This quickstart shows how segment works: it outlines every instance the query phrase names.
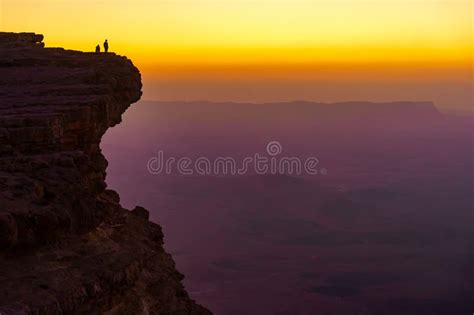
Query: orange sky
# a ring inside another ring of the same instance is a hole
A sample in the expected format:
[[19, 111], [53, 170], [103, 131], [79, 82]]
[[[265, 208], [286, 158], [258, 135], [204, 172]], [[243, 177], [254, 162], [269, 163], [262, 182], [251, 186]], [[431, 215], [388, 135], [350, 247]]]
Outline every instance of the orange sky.
[[416, 81], [435, 82], [448, 79], [451, 85], [472, 83], [472, 20], [473, 10], [471, 0], [128, 0], [1, 0], [0, 28], [4, 31], [32, 31], [45, 34], [47, 46], [59, 46], [82, 50], [93, 50], [96, 44], [108, 37], [112, 51], [131, 57], [140, 68], [145, 78], [153, 79], [202, 77], [209, 78], [227, 77], [248, 78], [264, 77], [286, 79], [290, 78], [357, 80], [405, 80], [407, 76]]

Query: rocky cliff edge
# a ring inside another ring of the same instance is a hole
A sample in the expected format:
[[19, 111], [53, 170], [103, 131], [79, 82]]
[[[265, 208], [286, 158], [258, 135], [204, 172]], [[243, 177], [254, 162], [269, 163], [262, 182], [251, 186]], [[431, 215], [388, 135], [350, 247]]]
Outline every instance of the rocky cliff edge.
[[107, 129], [120, 122], [124, 111], [141, 97], [141, 79], [139, 71], [127, 58], [111, 53], [105, 54], [87, 53], [56, 48], [44, 48], [43, 36], [31, 33], [0, 33], [0, 311], [2, 315], [21, 314], [212, 314], [191, 300], [180, 282], [184, 278], [176, 269], [171, 256], [164, 251], [161, 227], [148, 221], [148, 212], [139, 206], [131, 211], [121, 208], [118, 193], [106, 189], [105, 178], [107, 163], [99, 147], [101, 138]]

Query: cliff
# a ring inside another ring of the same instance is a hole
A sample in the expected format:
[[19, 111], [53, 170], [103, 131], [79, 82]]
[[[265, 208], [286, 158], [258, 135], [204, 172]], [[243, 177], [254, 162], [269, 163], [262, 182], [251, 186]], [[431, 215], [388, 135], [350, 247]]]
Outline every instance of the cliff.
[[121, 116], [129, 106], [141, 97], [141, 78], [138, 69], [126, 58], [111, 53], [107, 54], [86, 53], [55, 48], [43, 48], [43, 36], [30, 33], [0, 33], [0, 289], [0, 311], [2, 315], [17, 314], [211, 314], [191, 300], [181, 284], [183, 277], [175, 268], [172, 258], [162, 247], [163, 237], [160, 226], [148, 221], [148, 212], [140, 206], [131, 211], [121, 208], [118, 194], [106, 188], [105, 179], [107, 163], [99, 147], [101, 138], [107, 129], [121, 121]]

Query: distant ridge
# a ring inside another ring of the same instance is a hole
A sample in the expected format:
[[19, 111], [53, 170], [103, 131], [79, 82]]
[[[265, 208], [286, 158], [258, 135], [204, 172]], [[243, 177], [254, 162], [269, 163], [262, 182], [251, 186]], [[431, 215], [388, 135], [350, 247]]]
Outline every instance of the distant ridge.
[[322, 102], [299, 100], [280, 102], [244, 102], [222, 101], [212, 101], [204, 100], [184, 101], [180, 100], [170, 101], [148, 100], [142, 100], [142, 103], [178, 104], [183, 105], [206, 105], [245, 106], [288, 106], [290, 105], [295, 106], [328, 107], [358, 107], [360, 108], [369, 107], [373, 109], [380, 108], [388, 109], [386, 108], [408, 108], [406, 109], [420, 108], [432, 110], [439, 112], [433, 101], [397, 101], [383, 102], [361, 101], [331, 102]]
[[211, 112], [224, 114], [231, 112], [238, 113], [238, 116], [245, 116], [245, 114], [275, 116], [282, 115], [299, 116], [304, 119], [314, 116], [321, 117], [335, 118], [337, 117], [347, 119], [369, 117], [378, 117], [394, 121], [398, 119], [408, 120], [415, 119], [421, 120], [425, 119], [436, 120], [443, 118], [443, 114], [438, 110], [433, 102], [429, 101], [411, 102], [412, 101], [389, 102], [377, 102], [357, 101], [329, 103], [305, 101], [278, 102], [270, 103], [228, 102], [197, 101], [142, 101], [142, 103], [155, 104], [162, 106], [173, 106], [179, 108], [186, 107], [187, 110], [192, 112], [196, 110], [196, 115], [205, 112]]

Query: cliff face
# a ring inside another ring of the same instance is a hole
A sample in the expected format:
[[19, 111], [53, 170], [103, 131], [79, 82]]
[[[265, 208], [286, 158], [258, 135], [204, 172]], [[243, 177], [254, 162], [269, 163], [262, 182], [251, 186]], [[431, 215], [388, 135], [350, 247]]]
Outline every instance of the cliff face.
[[85, 53], [55, 48], [44, 48], [41, 35], [29, 34], [0, 33], [0, 296], [0, 314], [68, 314], [72, 313], [143, 314], [211, 314], [207, 310], [194, 303], [188, 296], [180, 282], [183, 277], [175, 268], [172, 257], [163, 250], [163, 235], [159, 226], [148, 221], [148, 211], [139, 207], [131, 211], [121, 208], [118, 194], [107, 189], [104, 181], [107, 162], [98, 147], [102, 136], [108, 128], [120, 122], [121, 116], [130, 104], [141, 97], [141, 80], [139, 71], [128, 59], [112, 54]]

